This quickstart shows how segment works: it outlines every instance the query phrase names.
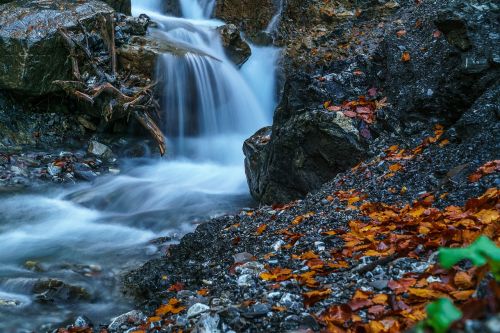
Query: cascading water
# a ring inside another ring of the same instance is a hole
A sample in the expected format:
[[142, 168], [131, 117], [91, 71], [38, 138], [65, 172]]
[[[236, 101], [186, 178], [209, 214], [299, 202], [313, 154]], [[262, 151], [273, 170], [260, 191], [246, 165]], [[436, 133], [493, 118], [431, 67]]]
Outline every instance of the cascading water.
[[[43, 323], [58, 323], [77, 314], [84, 313], [97, 322], [106, 322], [113, 316], [130, 310], [131, 305], [121, 298], [116, 281], [117, 273], [138, 265], [159, 251], [149, 240], [162, 236], [178, 237], [194, 229], [197, 224], [217, 215], [236, 210], [250, 203], [243, 166], [242, 144], [244, 139], [261, 127], [271, 122], [272, 112], [275, 106], [274, 71], [278, 50], [271, 47], [252, 47], [253, 55], [241, 69], [237, 69], [226, 57], [215, 28], [223, 23], [209, 18], [215, 4], [215, 0], [180, 0], [184, 18], [176, 18], [161, 14], [161, 0], [133, 0], [133, 15], [146, 14], [158, 23], [158, 28], [151, 31], [153, 35], [184, 46], [191, 51], [184, 55], [165, 54], [158, 65], [158, 76], [164, 87], [162, 110], [163, 127], [168, 136], [170, 155], [169, 160], [126, 161], [122, 167], [122, 175], [100, 179], [92, 184], [79, 185], [71, 189], [43, 188], [32, 194], [19, 194], [0, 197], [0, 312], [0, 332], [23, 332], [33, 330]], [[86, 288], [93, 296], [92, 300], [57, 306], [40, 304], [33, 299], [31, 290], [36, 281], [44, 278], [53, 278]], [[27, 260], [41, 263], [35, 270], [26, 268]], [[17, 306], [1, 307], [2, 302], [16, 302]]]

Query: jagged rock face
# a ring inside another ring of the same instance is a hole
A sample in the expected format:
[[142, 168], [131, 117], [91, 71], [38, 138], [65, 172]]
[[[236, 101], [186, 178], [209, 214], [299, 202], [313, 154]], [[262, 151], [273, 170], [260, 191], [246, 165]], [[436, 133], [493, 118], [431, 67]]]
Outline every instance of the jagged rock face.
[[224, 49], [226, 54], [231, 61], [238, 66], [242, 65], [250, 58], [251, 54], [251, 48], [241, 37], [240, 31], [238, 29], [235, 24], [228, 24], [218, 28], [221, 38]]
[[78, 28], [80, 23], [86, 25], [97, 21], [99, 16], [107, 17], [109, 22], [114, 10], [105, 3], [93, 0], [82, 3], [70, 1], [35, 2], [27, 0], [18, 0], [0, 6], [0, 52], [1, 56], [0, 71], [0, 88], [23, 93], [29, 95], [40, 95], [60, 91], [61, 88], [53, 84], [53, 80], [72, 80], [71, 65], [68, 57], [69, 53], [58, 33], [58, 28], [63, 28], [69, 30]]
[[215, 7], [214, 16], [223, 20], [228, 23], [233, 23], [239, 26], [244, 31], [249, 34], [254, 34], [260, 31], [265, 30], [275, 13], [276, 9], [272, 0], [218, 0]]
[[262, 129], [244, 143], [244, 151], [247, 158], [245, 163], [250, 189], [253, 196], [260, 201], [266, 203], [284, 203], [303, 196], [320, 186], [338, 173], [357, 163], [366, 157], [366, 146], [362, 143], [359, 133], [352, 120], [340, 113], [334, 113], [323, 110], [308, 110], [292, 117], [282, 124], [273, 127], [272, 137], [269, 128]]

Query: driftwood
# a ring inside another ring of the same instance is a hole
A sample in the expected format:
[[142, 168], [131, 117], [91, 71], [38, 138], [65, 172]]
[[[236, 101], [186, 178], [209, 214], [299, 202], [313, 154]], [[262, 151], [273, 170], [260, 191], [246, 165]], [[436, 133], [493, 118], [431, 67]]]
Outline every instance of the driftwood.
[[[103, 40], [109, 54], [109, 62], [105, 63], [100, 62], [97, 56], [93, 55], [89, 46], [89, 34], [83, 23], [78, 24], [84, 37], [83, 43], [66, 30], [59, 28], [59, 33], [68, 51], [72, 66], [72, 73], [75, 79], [74, 81], [53, 81], [58, 85], [69, 95], [77, 100], [95, 106], [102, 106], [101, 115], [107, 123], [114, 118], [130, 117], [131, 114], [137, 122], [148, 131], [156, 142], [162, 156], [166, 151], [166, 144], [164, 135], [150, 114], [154, 114], [159, 120], [159, 103], [155, 100], [153, 89], [155, 83], [142, 86], [129, 86], [127, 83], [129, 75], [118, 73], [117, 66], [114, 25], [114, 19], [102, 16], [98, 22], [100, 26], [100, 35]], [[87, 77], [91, 75], [98, 79], [86, 81], [81, 75], [83, 67]], [[79, 52], [85, 60], [81, 65], [79, 62]]]

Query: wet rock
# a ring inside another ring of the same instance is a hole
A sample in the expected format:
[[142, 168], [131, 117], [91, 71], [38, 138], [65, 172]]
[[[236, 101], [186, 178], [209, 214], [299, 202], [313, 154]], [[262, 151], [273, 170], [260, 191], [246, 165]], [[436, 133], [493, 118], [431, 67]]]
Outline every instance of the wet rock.
[[209, 314], [203, 314], [197, 322], [193, 331], [195, 333], [217, 333], [222, 332], [218, 329], [220, 321], [220, 318], [218, 314], [213, 315], [213, 316]]
[[238, 66], [242, 66], [251, 56], [251, 49], [249, 45], [242, 39], [240, 32], [237, 27], [233, 24], [228, 24], [217, 28], [217, 30], [221, 37], [223, 46], [226, 54], [231, 61]]
[[262, 129], [245, 142], [243, 149], [246, 157], [245, 165], [247, 178], [252, 196], [259, 201], [266, 203], [287, 202], [301, 197], [331, 178], [336, 174], [353, 166], [367, 155], [365, 146], [360, 138], [359, 133], [352, 120], [342, 114], [320, 110], [310, 110], [291, 118], [282, 124], [275, 123], [270, 141], [266, 140], [270, 129]]
[[43, 280], [38, 280], [34, 285], [32, 291], [35, 294], [36, 300], [43, 303], [48, 302], [72, 302], [84, 300], [90, 300], [91, 296], [83, 287], [76, 286], [70, 285], [60, 280], [52, 279], [45, 279]]
[[204, 304], [200, 303], [196, 303], [189, 308], [187, 312], [187, 319], [195, 317], [201, 314], [210, 310], [210, 307]]
[[113, 153], [111, 149], [107, 146], [97, 141], [93, 140], [89, 142], [88, 153], [100, 158], [107, 159], [112, 157]]
[[80, 328], [89, 328], [93, 327], [93, 325], [91, 321], [88, 317], [84, 316], [78, 316], [75, 320], [73, 326], [73, 327]]
[[68, 60], [69, 53], [58, 33], [59, 26], [68, 30], [78, 29], [80, 23], [90, 30], [100, 15], [109, 19], [114, 10], [103, 2], [91, 0], [83, 3], [70, 1], [44, 2], [35, 2], [27, 0], [17, 0], [0, 6], [0, 54], [2, 54], [2, 66], [0, 66], [0, 88], [24, 93], [30, 95], [39, 95], [62, 90], [59, 86], [52, 84], [56, 80], [73, 80], [71, 69], [71, 64]]
[[111, 323], [108, 327], [108, 330], [113, 333], [119, 331], [122, 326], [128, 327], [136, 325], [139, 325], [143, 323], [147, 320], [147, 316], [142, 312], [137, 310], [132, 311], [128, 312], [112, 319]]
[[0, 295], [0, 307], [16, 307], [20, 305], [22, 303], [19, 301], [14, 299], [4, 298], [3, 299]]
[[24, 267], [32, 271], [37, 272], [43, 272], [47, 270], [38, 262], [29, 260], [24, 263]]

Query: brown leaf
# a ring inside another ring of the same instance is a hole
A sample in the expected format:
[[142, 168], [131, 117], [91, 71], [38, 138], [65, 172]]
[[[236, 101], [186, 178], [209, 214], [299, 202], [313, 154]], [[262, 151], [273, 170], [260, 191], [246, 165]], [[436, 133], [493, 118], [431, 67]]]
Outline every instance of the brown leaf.
[[304, 303], [305, 307], [309, 307], [322, 300], [327, 298], [331, 293], [332, 292], [329, 288], [325, 290], [317, 290], [304, 293], [302, 295], [304, 299]]
[[256, 235], [260, 235], [267, 229], [267, 225], [265, 224], [263, 224], [259, 226], [256, 231]]
[[321, 313], [319, 319], [327, 323], [331, 323], [339, 325], [343, 325], [352, 318], [352, 311], [350, 307], [344, 304], [342, 305], [335, 305], [330, 307], [326, 310]]
[[404, 52], [403, 53], [401, 59], [401, 61], [405, 62], [409, 62], [411, 59], [410, 53], [406, 51]]
[[454, 278], [454, 282], [457, 287], [463, 289], [469, 289], [473, 287], [472, 277], [466, 272], [460, 271], [461, 272], [457, 272]]

